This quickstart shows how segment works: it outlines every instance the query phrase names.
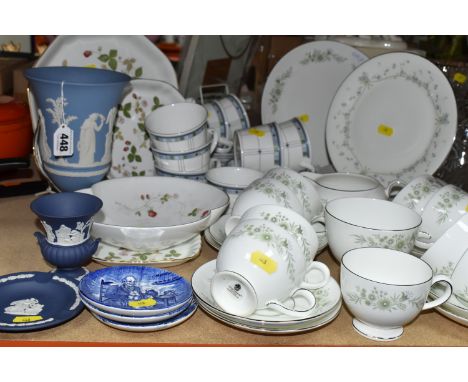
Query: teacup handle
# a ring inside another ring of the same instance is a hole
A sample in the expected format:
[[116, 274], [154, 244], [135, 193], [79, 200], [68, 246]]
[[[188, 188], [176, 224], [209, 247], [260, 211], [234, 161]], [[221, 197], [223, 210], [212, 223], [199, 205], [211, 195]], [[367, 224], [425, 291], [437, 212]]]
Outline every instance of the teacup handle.
[[[401, 190], [403, 188], [408, 184], [400, 180], [396, 179], [389, 184], [385, 190], [386, 197], [390, 199], [394, 190], [397, 189]], [[393, 195], [394, 196], [397, 194]]]
[[[323, 263], [316, 261], [312, 261], [309, 265], [307, 269], [306, 274], [303, 281], [300, 286], [301, 288], [312, 289], [317, 289], [321, 288], [326, 285], [329, 281], [330, 277], [330, 271], [328, 267]], [[321, 275], [321, 280], [317, 282], [311, 282], [310, 278], [314, 272], [314, 271], [318, 271]]]
[[314, 172], [306, 171], [301, 171], [300, 174], [306, 178], [308, 178], [312, 180], [314, 180], [318, 178], [324, 174], [319, 174]]
[[228, 153], [232, 150], [233, 146], [233, 142], [226, 138], [219, 136], [218, 141], [218, 147], [216, 148], [216, 152], [219, 153]]
[[237, 225], [240, 222], [241, 218], [240, 216], [231, 216], [226, 220], [224, 228], [226, 236], [230, 234], [230, 233]]
[[310, 158], [304, 158], [300, 163], [299, 166], [312, 172], [315, 173], [316, 169], [315, 168], [310, 161]]
[[452, 282], [450, 278], [449, 277], [445, 275], [440, 274], [435, 276], [434, 275], [431, 286], [435, 284], [436, 283], [441, 282], [446, 283], [448, 287], [443, 294], [443, 295], [432, 301], [428, 302], [426, 302], [422, 308], [422, 310], [425, 310], [433, 308], [442, 304], [448, 300], [452, 294], [453, 290]]
[[433, 237], [430, 234], [424, 231], [419, 231], [417, 235], [417, 237], [415, 241], [415, 246], [422, 249], [426, 249], [426, 250], [433, 246], [434, 243], [426, 243], [419, 240], [422, 238], [428, 240], [429, 240]]
[[276, 300], [273, 300], [266, 303], [266, 307], [279, 313], [288, 315], [292, 317], [301, 318], [307, 317], [315, 306], [316, 304], [316, 300], [314, 294], [308, 289], [299, 288], [294, 290], [290, 297], [294, 299], [295, 296], [301, 296], [305, 298], [309, 305], [308, 309], [300, 310], [294, 309], [294, 307], [291, 309], [285, 306], [280, 302]]
[[219, 135], [218, 131], [213, 128], [208, 128], [208, 134], [212, 136], [212, 139], [210, 147], [210, 154], [212, 154], [217, 147], [219, 139]]

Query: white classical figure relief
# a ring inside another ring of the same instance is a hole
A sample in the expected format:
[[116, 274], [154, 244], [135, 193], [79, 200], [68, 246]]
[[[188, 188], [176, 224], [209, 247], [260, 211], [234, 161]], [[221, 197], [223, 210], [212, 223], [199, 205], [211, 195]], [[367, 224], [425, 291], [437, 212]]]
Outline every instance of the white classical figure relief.
[[77, 145], [80, 154], [79, 159], [79, 164], [85, 166], [90, 166], [96, 164], [94, 159], [95, 155], [96, 147], [96, 133], [100, 131], [104, 125], [106, 119], [102, 114], [98, 113], [92, 113], [83, 123], [80, 128], [80, 134], [79, 141]]
[[44, 305], [40, 304], [36, 298], [31, 298], [27, 299], [19, 300], [11, 302], [9, 306], [4, 309], [4, 314], [15, 315], [25, 315], [29, 316], [38, 315], [43, 309]]
[[117, 113], [117, 108], [113, 107], [109, 112], [107, 116], [106, 123], [108, 125], [108, 129], [106, 134], [105, 147], [105, 151], [101, 159], [101, 163], [107, 163], [111, 161], [111, 151], [112, 143], [113, 127], [114, 123]]
[[55, 232], [58, 242], [65, 244], [79, 244], [85, 240], [85, 229], [92, 223], [88, 221], [87, 225], [82, 222], [78, 222], [76, 228], [77, 229], [72, 229], [62, 224]]
[[45, 124], [45, 120], [42, 112], [39, 108], [38, 111], [38, 124], [37, 128], [39, 129], [40, 139], [39, 146], [40, 144], [40, 151], [41, 155], [44, 160], [50, 160], [52, 156], [52, 152], [49, 145], [48, 144], [47, 140]]
[[48, 241], [51, 242], [55, 242], [56, 238], [56, 237], [53, 230], [51, 226], [46, 223], [45, 221], [41, 221], [41, 222], [45, 229]]

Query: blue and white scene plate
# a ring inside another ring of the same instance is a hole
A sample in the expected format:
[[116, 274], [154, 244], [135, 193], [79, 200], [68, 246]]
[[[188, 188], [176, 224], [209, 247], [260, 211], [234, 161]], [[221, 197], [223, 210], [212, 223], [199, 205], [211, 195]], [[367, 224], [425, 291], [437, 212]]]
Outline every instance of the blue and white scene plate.
[[0, 331], [13, 332], [20, 332], [38, 330], [49, 328], [65, 323], [78, 315], [85, 308], [80, 299], [78, 286], [75, 281], [52, 273], [44, 272], [23, 272], [0, 276]]
[[81, 280], [79, 286], [81, 294], [89, 300], [93, 306], [110, 313], [129, 316], [150, 316], [164, 314], [179, 308], [192, 298], [192, 291], [191, 284], [181, 276], [177, 274], [164, 269], [141, 266], [120, 266], [101, 269], [90, 273]]
[[96, 319], [105, 324], [111, 327], [122, 330], [136, 332], [144, 332], [157, 331], [167, 329], [173, 327], [182, 323], [191, 317], [195, 312], [198, 306], [194, 298], [188, 307], [181, 313], [167, 320], [159, 322], [154, 323], [142, 324], [133, 324], [117, 322], [112, 320], [107, 319], [94, 313], [93, 314]]
[[166, 313], [153, 316], [148, 316], [138, 317], [121, 315], [117, 314], [113, 314], [100, 309], [93, 305], [92, 302], [81, 294], [80, 295], [83, 303], [91, 312], [96, 314], [104, 318], [121, 323], [139, 324], [154, 323], [166, 320], [171, 318], [181, 313], [186, 309], [187, 309], [191, 302], [191, 300], [188, 301], [183, 305], [181, 307]]

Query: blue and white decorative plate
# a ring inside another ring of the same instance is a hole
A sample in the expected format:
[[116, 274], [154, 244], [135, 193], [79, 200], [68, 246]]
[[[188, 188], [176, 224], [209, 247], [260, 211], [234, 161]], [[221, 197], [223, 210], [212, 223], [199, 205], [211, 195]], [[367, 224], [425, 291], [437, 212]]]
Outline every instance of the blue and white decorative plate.
[[39, 272], [23, 272], [0, 276], [0, 331], [13, 332], [21, 332], [45, 329], [59, 325], [75, 317], [83, 310], [84, 306], [81, 302], [77, 282], [53, 273]]
[[181, 307], [166, 313], [153, 316], [148, 316], [138, 317], [114, 314], [105, 311], [98, 308], [92, 304], [92, 302], [81, 294], [80, 295], [83, 303], [91, 312], [100, 316], [107, 319], [121, 323], [140, 324], [154, 323], [162, 321], [167, 320], [181, 313], [189, 307], [191, 300], [188, 301], [183, 305]]
[[105, 318], [94, 313], [93, 314], [96, 319], [105, 324], [111, 327], [122, 330], [136, 332], [144, 332], [157, 331], [167, 329], [177, 325], [185, 321], [191, 317], [195, 312], [198, 306], [195, 300], [192, 300], [188, 308], [183, 311], [182, 313], [167, 320], [159, 322], [154, 323], [142, 324], [137, 324], [121, 323], [111, 320]]
[[179, 308], [192, 298], [192, 291], [191, 284], [181, 276], [177, 274], [164, 269], [141, 266], [118, 266], [120, 267], [105, 268], [90, 273], [81, 280], [79, 285], [80, 291], [96, 307], [107, 312], [129, 316], [152, 316], [167, 313]]

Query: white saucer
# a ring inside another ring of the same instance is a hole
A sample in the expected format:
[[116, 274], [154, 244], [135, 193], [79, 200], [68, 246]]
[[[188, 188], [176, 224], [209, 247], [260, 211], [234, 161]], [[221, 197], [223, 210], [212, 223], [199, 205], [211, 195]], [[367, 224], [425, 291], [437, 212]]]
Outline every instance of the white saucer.
[[221, 245], [224, 241], [226, 238], [225, 227], [226, 221], [232, 216], [231, 215], [224, 215], [208, 228], [213, 238], [217, 243]]
[[218, 250], [221, 248], [221, 244], [217, 243], [210, 232], [207, 228], [204, 232], [204, 237], [207, 243], [216, 250]]
[[[234, 324], [239, 327], [247, 327], [264, 331], [300, 331], [309, 330], [328, 321], [341, 306], [341, 296], [340, 287], [332, 277], [327, 285], [322, 288], [313, 291], [317, 302], [316, 306], [306, 318], [299, 319], [267, 310], [259, 310], [248, 317], [237, 316], [226, 312], [217, 305], [212, 296], [210, 289], [211, 281], [215, 273], [216, 264], [216, 260], [212, 260], [198, 268], [194, 273], [192, 277], [192, 285], [193, 293], [200, 306], [204, 311], [229, 325]], [[296, 300], [297, 305], [302, 302]]]
[[126, 265], [140, 265], [161, 266], [166, 267], [179, 265], [195, 258], [200, 254], [201, 248], [201, 235], [196, 235], [195, 237], [187, 241], [176, 246], [165, 249], [148, 252], [141, 252], [129, 250], [124, 248], [120, 248], [101, 242], [96, 252], [93, 256], [93, 260], [99, 263], [107, 266]]

